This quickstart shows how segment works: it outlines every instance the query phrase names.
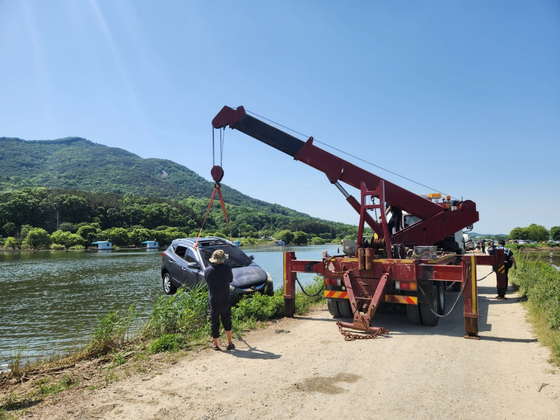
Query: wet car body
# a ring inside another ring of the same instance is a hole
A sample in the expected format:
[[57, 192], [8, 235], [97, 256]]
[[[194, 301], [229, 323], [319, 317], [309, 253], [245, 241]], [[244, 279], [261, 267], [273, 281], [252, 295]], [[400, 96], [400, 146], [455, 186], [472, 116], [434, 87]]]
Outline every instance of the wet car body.
[[161, 272], [164, 292], [169, 295], [174, 294], [179, 287], [193, 289], [200, 284], [206, 284], [204, 277], [204, 269], [211, 264], [209, 260], [215, 250], [222, 249], [229, 257], [225, 264], [232, 266], [233, 280], [230, 286], [230, 300], [234, 304], [240, 301], [243, 296], [258, 293], [273, 295], [273, 284], [269, 274], [254, 262], [252, 256], [248, 256], [239, 248], [226, 239], [217, 237], [205, 237], [199, 239], [197, 244], [196, 238], [189, 238], [175, 239], [162, 255], [162, 263]]

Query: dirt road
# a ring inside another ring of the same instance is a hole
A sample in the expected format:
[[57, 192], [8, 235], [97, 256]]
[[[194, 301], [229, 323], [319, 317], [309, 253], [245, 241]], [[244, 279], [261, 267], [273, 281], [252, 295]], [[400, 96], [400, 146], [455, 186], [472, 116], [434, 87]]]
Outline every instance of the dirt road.
[[[405, 312], [376, 315], [374, 325], [390, 329], [390, 334], [373, 340], [344, 341], [325, 307], [305, 317], [283, 320], [275, 326], [246, 335], [241, 341], [235, 341], [238, 349], [228, 352], [200, 351], [161, 371], [129, 378], [95, 391], [82, 390], [70, 400], [62, 396], [60, 403], [44, 406], [40, 411], [43, 418], [168, 419], [404, 419], [560, 419], [560, 372], [547, 363], [549, 352], [538, 343], [525, 320], [525, 311], [513, 294], [505, 301], [495, 301], [494, 274], [480, 282], [480, 341], [463, 339], [462, 305], [450, 317], [442, 319], [436, 328], [408, 324]], [[479, 267], [479, 279], [488, 273], [488, 267]], [[451, 291], [448, 295], [448, 307], [458, 294]]]

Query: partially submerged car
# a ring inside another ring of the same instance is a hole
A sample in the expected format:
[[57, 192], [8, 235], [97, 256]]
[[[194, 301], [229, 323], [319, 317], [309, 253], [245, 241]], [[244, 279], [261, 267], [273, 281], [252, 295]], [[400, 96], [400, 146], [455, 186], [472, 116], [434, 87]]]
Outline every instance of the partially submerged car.
[[233, 276], [233, 281], [230, 285], [230, 296], [232, 304], [238, 303], [243, 296], [258, 293], [273, 295], [273, 284], [270, 275], [253, 261], [254, 257], [246, 255], [240, 248], [224, 238], [210, 236], [201, 238], [197, 242], [196, 238], [189, 238], [175, 239], [163, 253], [161, 271], [164, 292], [169, 295], [173, 294], [182, 286], [192, 290], [201, 283], [206, 284], [203, 270], [211, 264], [209, 260], [215, 250], [222, 249], [229, 257], [225, 264], [231, 265]]

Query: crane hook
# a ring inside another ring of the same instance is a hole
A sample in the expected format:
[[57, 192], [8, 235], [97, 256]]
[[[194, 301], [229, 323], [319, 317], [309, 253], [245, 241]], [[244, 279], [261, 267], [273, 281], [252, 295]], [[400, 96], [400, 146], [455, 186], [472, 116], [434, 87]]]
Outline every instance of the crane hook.
[[217, 183], [219, 183], [222, 179], [224, 175], [224, 171], [222, 167], [218, 165], [214, 165], [211, 170], [211, 175], [213, 180]]

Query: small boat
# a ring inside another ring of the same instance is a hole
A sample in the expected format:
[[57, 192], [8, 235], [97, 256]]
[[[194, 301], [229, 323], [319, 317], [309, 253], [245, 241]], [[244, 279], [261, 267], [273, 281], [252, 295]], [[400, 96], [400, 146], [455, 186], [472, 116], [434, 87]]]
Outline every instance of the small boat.
[[279, 241], [275, 241], [275, 243], [277, 246], [281, 246], [285, 245], [285, 242], [282, 240], [277, 240]]

